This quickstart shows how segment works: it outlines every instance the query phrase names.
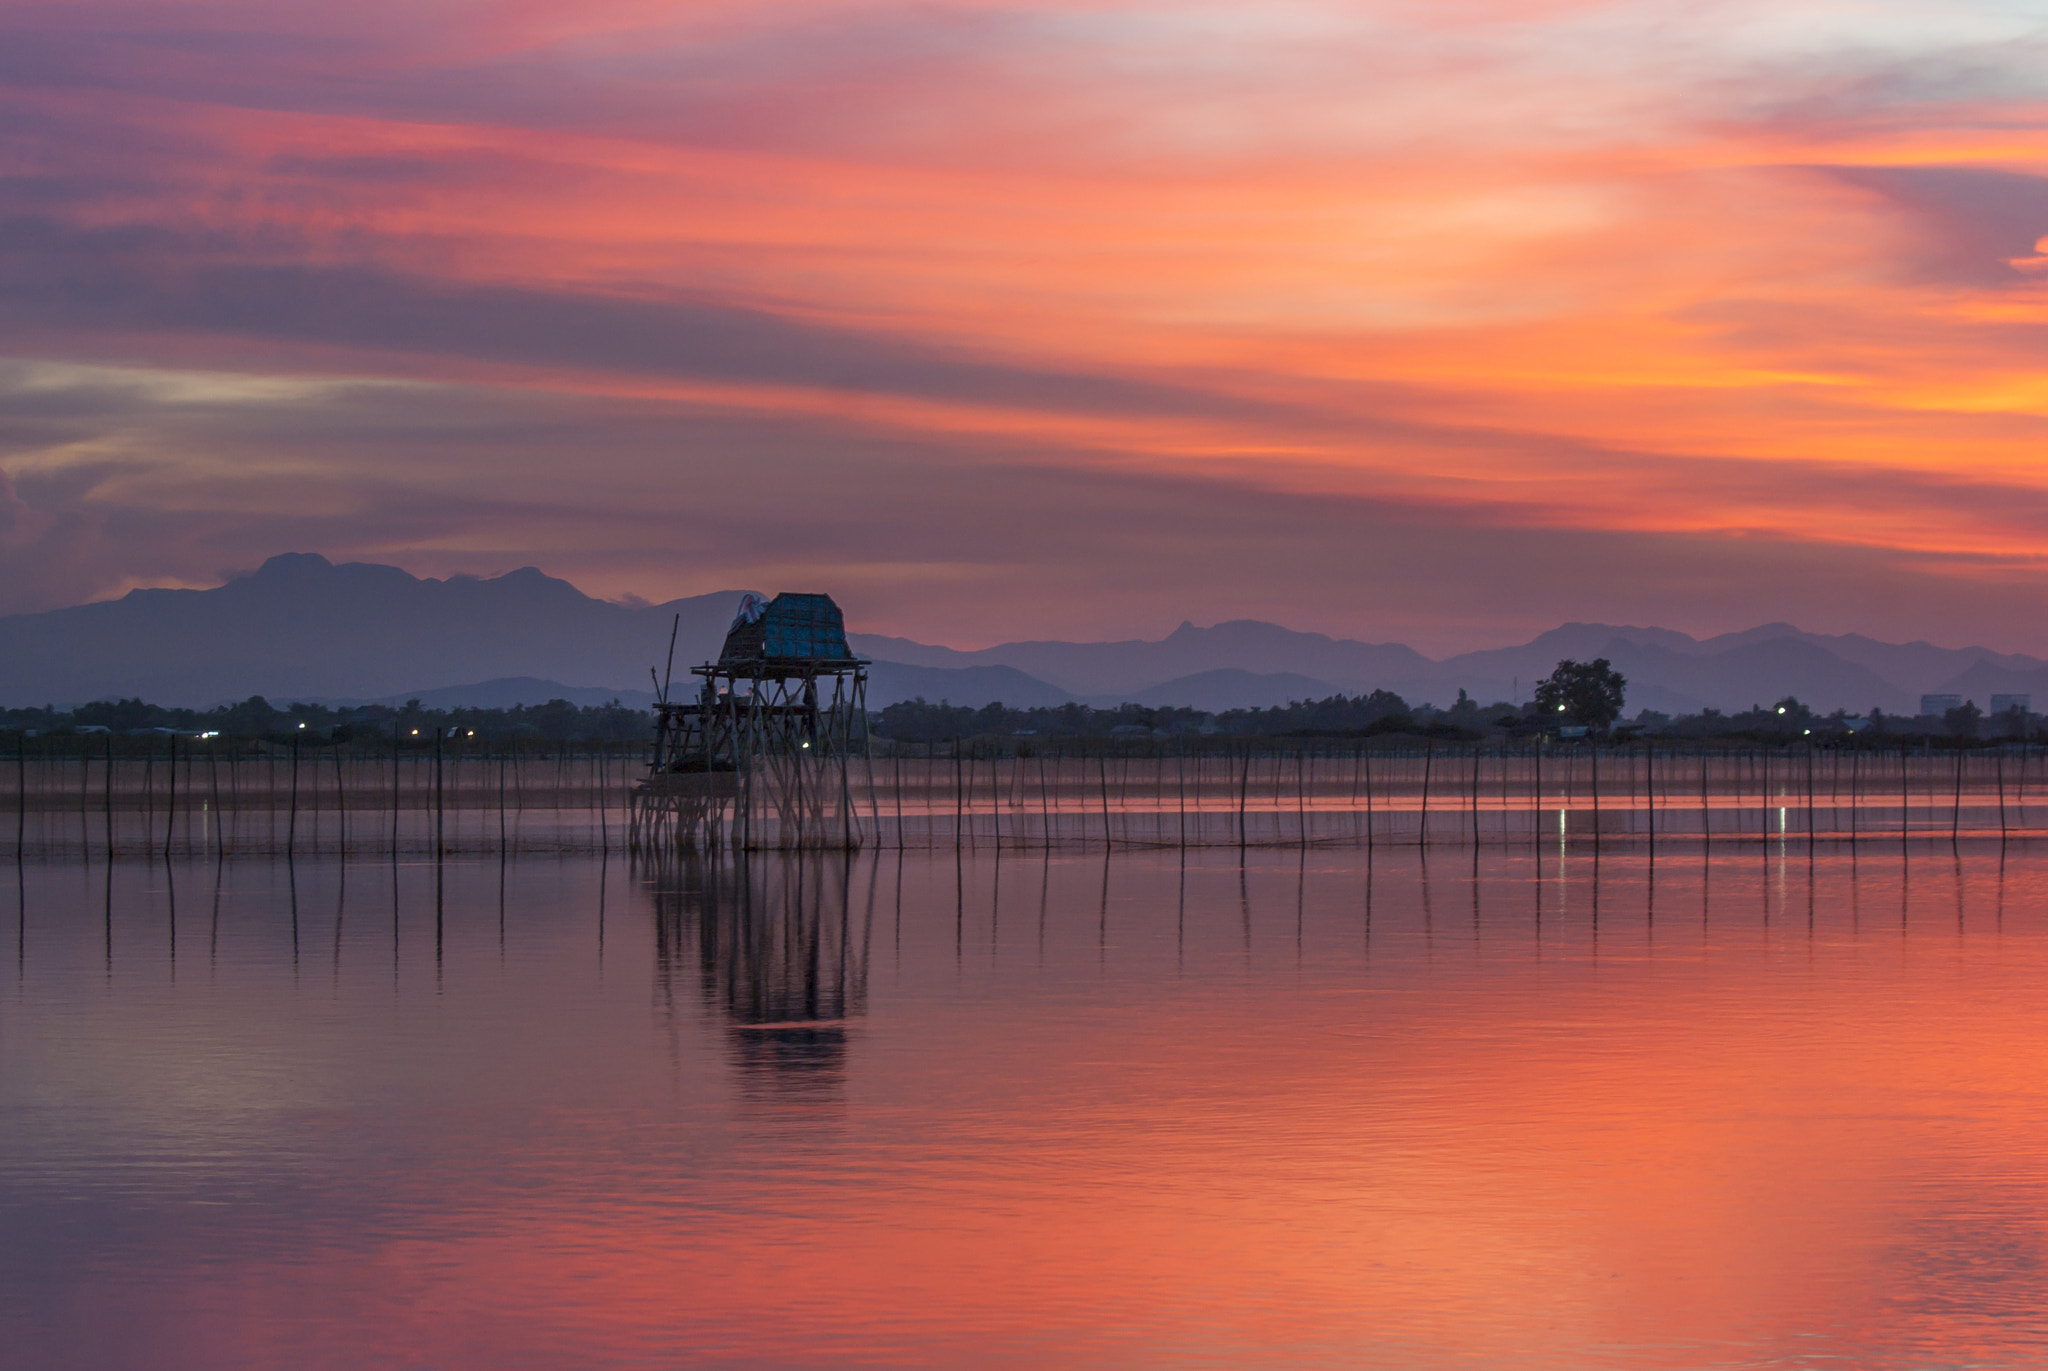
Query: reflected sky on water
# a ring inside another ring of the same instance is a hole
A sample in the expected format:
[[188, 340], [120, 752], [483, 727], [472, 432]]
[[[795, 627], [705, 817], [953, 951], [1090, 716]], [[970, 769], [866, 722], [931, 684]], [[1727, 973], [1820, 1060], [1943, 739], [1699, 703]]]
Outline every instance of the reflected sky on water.
[[1713, 851], [1396, 849], [1226, 852], [885, 853], [638, 867], [586, 858], [449, 863], [30, 864], [0, 886], [10, 965], [0, 980], [0, 1338], [11, 1365], [40, 1367], [1313, 1366], [1462, 1367], [2034, 1366], [2048, 1356], [2048, 848], [1869, 847], [1856, 853], [1751, 844]]

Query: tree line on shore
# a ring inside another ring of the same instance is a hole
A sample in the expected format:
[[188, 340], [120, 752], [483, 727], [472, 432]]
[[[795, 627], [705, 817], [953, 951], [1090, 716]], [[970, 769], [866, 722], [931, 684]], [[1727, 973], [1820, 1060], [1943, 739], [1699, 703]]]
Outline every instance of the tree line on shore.
[[[1217, 712], [1132, 705], [1098, 708], [1077, 703], [1021, 709], [994, 703], [976, 708], [913, 698], [870, 713], [870, 730], [883, 739], [917, 745], [996, 739], [1020, 750], [1087, 740], [1282, 738], [1418, 739], [1445, 743], [1514, 744], [1540, 737], [1620, 740], [1649, 738], [1698, 744], [1953, 745], [2042, 736], [2033, 719], [2019, 712], [1990, 719], [1968, 702], [1938, 718], [1815, 712], [1791, 696], [1735, 714], [1711, 710], [1675, 717], [1645, 709], [1624, 723], [1625, 678], [1603, 658], [1588, 662], [1562, 661], [1552, 675], [1537, 683], [1530, 702], [1480, 704], [1462, 691], [1450, 707], [1412, 703], [1387, 690]], [[95, 702], [70, 708], [0, 709], [0, 730], [29, 735], [172, 734], [250, 739], [422, 743], [440, 738], [501, 742], [525, 739], [612, 745], [645, 742], [652, 734], [653, 714], [618, 703], [584, 707], [559, 699], [535, 706], [430, 709], [413, 700], [402, 706], [272, 705], [260, 696], [207, 710], [171, 708], [132, 699]]]
[[322, 741], [431, 740], [438, 737], [500, 741], [530, 738], [561, 742], [644, 742], [651, 734], [653, 714], [617, 703], [584, 707], [559, 699], [538, 705], [497, 708], [425, 708], [416, 699], [403, 706], [371, 705], [339, 707], [297, 703], [276, 707], [258, 695], [244, 701], [204, 710], [161, 706], [134, 699], [91, 702], [71, 708], [0, 709], [0, 730], [46, 735], [110, 733], [120, 735], [168, 734], [290, 741], [294, 736]]

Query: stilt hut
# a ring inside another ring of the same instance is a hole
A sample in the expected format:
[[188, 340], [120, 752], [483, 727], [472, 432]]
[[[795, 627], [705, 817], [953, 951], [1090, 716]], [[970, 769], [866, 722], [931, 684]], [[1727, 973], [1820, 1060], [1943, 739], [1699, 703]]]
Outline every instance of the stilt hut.
[[636, 840], [685, 847], [858, 847], [863, 835], [852, 797], [850, 762], [867, 755], [866, 662], [853, 654], [846, 641], [842, 612], [827, 594], [782, 593], [767, 601], [748, 595], [726, 636], [718, 659], [691, 669], [699, 684], [690, 700], [658, 700], [655, 744], [649, 777], [636, 798]]

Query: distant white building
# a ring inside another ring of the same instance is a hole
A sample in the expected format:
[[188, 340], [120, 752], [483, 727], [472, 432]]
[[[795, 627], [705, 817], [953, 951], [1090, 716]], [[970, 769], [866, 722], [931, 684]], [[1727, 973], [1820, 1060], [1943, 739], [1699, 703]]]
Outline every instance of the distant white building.
[[1960, 694], [1923, 694], [1920, 698], [1919, 714], [1923, 716], [1939, 716], [1945, 714], [1947, 710], [1961, 707], [1964, 701]]
[[2006, 694], [1992, 694], [1989, 699], [1989, 713], [1995, 716], [2003, 715], [2016, 710], [2023, 714], [2031, 713], [2031, 694], [2008, 693]]

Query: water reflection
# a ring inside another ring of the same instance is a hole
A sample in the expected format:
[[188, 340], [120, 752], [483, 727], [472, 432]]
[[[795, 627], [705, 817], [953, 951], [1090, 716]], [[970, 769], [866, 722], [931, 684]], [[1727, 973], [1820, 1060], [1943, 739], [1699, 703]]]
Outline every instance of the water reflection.
[[693, 982], [704, 1003], [722, 1010], [739, 1073], [754, 1091], [795, 1099], [834, 1095], [844, 1083], [849, 1020], [865, 1013], [878, 867], [872, 859], [860, 864], [868, 878], [858, 914], [854, 911], [855, 859], [851, 853], [797, 859], [783, 855], [738, 859], [689, 853], [646, 865], [639, 874], [652, 892], [657, 983], [671, 1004], [677, 983]]
[[594, 858], [425, 863], [95, 861], [15, 872], [17, 975], [0, 986], [0, 1361], [38, 1367], [1131, 1366], [1642, 1368], [2032, 1366], [2048, 1362], [2048, 998], [2048, 848], [1830, 847], [1788, 845], [1443, 849], [858, 854], [628, 868]]

